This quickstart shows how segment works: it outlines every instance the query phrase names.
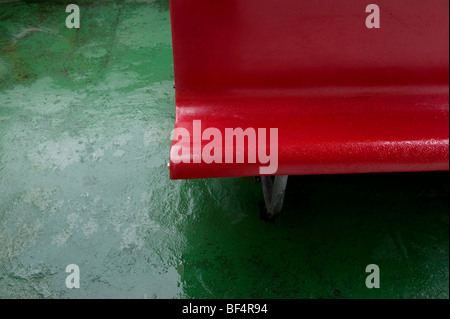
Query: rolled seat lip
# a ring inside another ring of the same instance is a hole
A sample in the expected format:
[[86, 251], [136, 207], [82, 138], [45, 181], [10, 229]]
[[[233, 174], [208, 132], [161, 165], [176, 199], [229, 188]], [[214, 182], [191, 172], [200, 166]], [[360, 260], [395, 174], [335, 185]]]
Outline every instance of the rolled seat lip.
[[[226, 145], [226, 129], [246, 128], [266, 128], [269, 135], [269, 128], [278, 128], [278, 171], [273, 175], [299, 175], [431, 171], [443, 171], [449, 169], [449, 127], [448, 94], [443, 90], [440, 94], [426, 95], [418, 95], [414, 92], [408, 95], [375, 96], [351, 99], [345, 96], [331, 98], [305, 97], [275, 98], [260, 97], [236, 98], [223, 98], [213, 106], [221, 112], [213, 111], [208, 107], [209, 99], [197, 100], [196, 104], [189, 104], [177, 108], [176, 128], [185, 128], [189, 133], [190, 139], [186, 142], [192, 159], [199, 156], [209, 140], [201, 141], [200, 153], [195, 155], [193, 121], [201, 121], [202, 134], [207, 128], [217, 128], [221, 133], [221, 144], [224, 151], [231, 146], [237, 152], [236, 141], [231, 145]], [[221, 163], [176, 163], [171, 160], [171, 179], [181, 179], [250, 176], [260, 175], [259, 168], [265, 164], [248, 162], [249, 142], [247, 139], [241, 152], [245, 153], [245, 163], [225, 163], [224, 153]], [[172, 147], [180, 142], [175, 136]], [[270, 150], [269, 141], [266, 146]]]

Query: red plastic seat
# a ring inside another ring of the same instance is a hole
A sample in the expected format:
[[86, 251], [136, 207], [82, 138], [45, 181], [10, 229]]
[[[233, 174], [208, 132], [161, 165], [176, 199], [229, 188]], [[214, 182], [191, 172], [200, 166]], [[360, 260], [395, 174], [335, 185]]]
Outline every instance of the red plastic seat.
[[[367, 29], [366, 24], [366, 6], [371, 3], [358, 0], [337, 1], [333, 0], [171, 0], [171, 7], [176, 93], [176, 128], [185, 128], [192, 133], [193, 120], [201, 120], [203, 128], [216, 127], [225, 135], [225, 128], [278, 128], [278, 175], [424, 171], [449, 170], [449, 0], [405, 0], [387, 1], [379, 3], [381, 23], [380, 29]], [[171, 179], [181, 179], [259, 175], [260, 163], [176, 163], [171, 159]], [[190, 150], [195, 152], [191, 141]]]

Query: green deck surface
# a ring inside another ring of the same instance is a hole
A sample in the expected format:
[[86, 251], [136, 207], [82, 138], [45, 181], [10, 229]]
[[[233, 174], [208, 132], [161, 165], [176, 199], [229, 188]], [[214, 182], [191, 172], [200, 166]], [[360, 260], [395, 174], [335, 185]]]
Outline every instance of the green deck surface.
[[[381, 298], [449, 298], [449, 173], [432, 173], [293, 177], [289, 180], [284, 212], [274, 223], [259, 220], [258, 200], [262, 200], [261, 185], [248, 178], [183, 181], [170, 181], [167, 163], [175, 115], [173, 66], [168, 1], [129, 2], [114, 1], [90, 3], [78, 1], [81, 11], [81, 29], [65, 28], [65, 4], [52, 2], [35, 4], [20, 2], [0, 3], [0, 298]], [[365, 267], [370, 264], [380, 265], [382, 288], [370, 290], [365, 286]], [[81, 289], [66, 289], [65, 266], [76, 263], [81, 269]]]

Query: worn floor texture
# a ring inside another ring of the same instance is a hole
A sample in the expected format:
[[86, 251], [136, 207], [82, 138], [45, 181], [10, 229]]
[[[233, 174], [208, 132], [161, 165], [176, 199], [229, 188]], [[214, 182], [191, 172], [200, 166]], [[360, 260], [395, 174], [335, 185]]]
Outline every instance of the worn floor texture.
[[[78, 2], [81, 10], [81, 29], [66, 29], [65, 2], [0, 2], [0, 298], [449, 298], [449, 173], [436, 173], [293, 177], [289, 180], [284, 212], [274, 223], [259, 220], [258, 200], [262, 200], [261, 186], [251, 178], [243, 178], [185, 181], [170, 181], [167, 165], [174, 118], [173, 68], [168, 4], [166, 0], [130, 2]], [[377, 263], [381, 272], [381, 288], [369, 290], [365, 285], [365, 267]], [[78, 264], [81, 272], [81, 288], [67, 290], [65, 269], [68, 264]]]

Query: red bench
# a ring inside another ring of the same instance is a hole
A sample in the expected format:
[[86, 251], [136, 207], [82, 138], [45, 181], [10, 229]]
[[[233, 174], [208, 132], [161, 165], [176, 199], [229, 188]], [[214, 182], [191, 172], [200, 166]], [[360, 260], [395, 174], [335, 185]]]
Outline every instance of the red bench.
[[[189, 140], [175, 133], [171, 154], [170, 175], [172, 179], [184, 179], [260, 175], [261, 161], [251, 162], [248, 152], [255, 151], [250, 137], [242, 150], [236, 149], [236, 142], [227, 145], [225, 138], [227, 128], [253, 128], [257, 134], [259, 128], [278, 128], [278, 170], [273, 175], [328, 174], [382, 172], [434, 171], [449, 170], [449, 0], [400, 0], [380, 2], [380, 28], [368, 28], [366, 24], [368, 1], [304, 0], [171, 0], [171, 12], [176, 92], [176, 128], [189, 133]], [[223, 160], [206, 164], [200, 156], [207, 142], [199, 143], [194, 140], [193, 121], [201, 121], [202, 128], [214, 128], [221, 133], [220, 144], [236, 153], [233, 161], [226, 164], [225, 151], [218, 156]], [[180, 162], [180, 146], [186, 146], [191, 160]], [[246, 158], [243, 164], [238, 161], [243, 151]]]

